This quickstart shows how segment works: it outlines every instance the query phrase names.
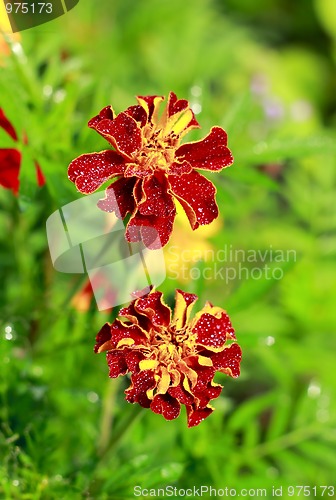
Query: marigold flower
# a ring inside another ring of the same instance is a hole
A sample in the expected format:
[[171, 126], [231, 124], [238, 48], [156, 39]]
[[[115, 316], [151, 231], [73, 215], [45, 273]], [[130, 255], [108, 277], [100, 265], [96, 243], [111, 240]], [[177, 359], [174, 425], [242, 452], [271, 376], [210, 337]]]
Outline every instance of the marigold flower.
[[[21, 161], [21, 154], [19, 150], [15, 148], [0, 148], [0, 185], [7, 189], [11, 189], [16, 196], [18, 194], [19, 186], [19, 177]], [[16, 143], [18, 140], [18, 136], [13, 126], [0, 107], [0, 126]], [[35, 161], [37, 183], [40, 187], [45, 184], [45, 179], [39, 165]]]
[[176, 210], [173, 198], [177, 199], [182, 205], [188, 217], [192, 229], [212, 222], [218, 215], [218, 208], [215, 199], [216, 190], [213, 184], [195, 169], [202, 169], [212, 171], [218, 171], [232, 164], [233, 158], [227, 146], [227, 134], [221, 127], [213, 127], [208, 135], [202, 140], [180, 145], [181, 138], [192, 129], [200, 127], [187, 100], [177, 98], [174, 93], [170, 92], [167, 105], [160, 116], [159, 107], [164, 98], [159, 96], [137, 96], [138, 105], [132, 106], [116, 116], [111, 106], [106, 107], [95, 117], [90, 120], [88, 124], [107, 140], [113, 148], [96, 153], [83, 154], [71, 162], [68, 171], [69, 179], [76, 184], [77, 189], [84, 194], [92, 193], [106, 181], [116, 177], [116, 181], [106, 189], [106, 197], [97, 204], [101, 209], [108, 212], [117, 211], [122, 219], [131, 213], [126, 232], [127, 241], [133, 242], [142, 240], [147, 247], [155, 247], [146, 231], [146, 225], [156, 229], [162, 246], [166, 245], [172, 231]]
[[189, 427], [197, 425], [214, 411], [209, 402], [220, 395], [222, 386], [212, 381], [217, 370], [236, 378], [240, 372], [241, 350], [238, 344], [229, 318], [224, 310], [207, 302], [203, 309], [190, 319], [191, 310], [197, 299], [196, 295], [177, 290], [174, 314], [172, 318], [171, 309], [162, 301], [162, 292], [151, 290], [147, 295], [136, 299], [127, 307], [120, 309], [120, 316], [124, 319], [116, 319], [112, 324], [106, 323], [97, 335], [95, 352], [107, 351], [107, 359], [110, 377], [114, 378], [131, 372], [131, 385], [125, 392], [127, 401], [149, 408], [155, 413], [162, 414], [165, 419], [172, 420], [179, 416], [181, 404], [186, 406]]

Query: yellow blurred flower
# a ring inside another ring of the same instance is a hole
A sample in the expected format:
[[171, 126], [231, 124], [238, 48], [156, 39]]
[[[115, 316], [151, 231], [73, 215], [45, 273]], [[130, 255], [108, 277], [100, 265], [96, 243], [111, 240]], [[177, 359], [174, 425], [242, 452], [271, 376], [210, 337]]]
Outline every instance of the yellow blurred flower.
[[223, 220], [220, 216], [209, 225], [199, 226], [196, 230], [192, 230], [187, 217], [181, 205], [177, 202], [176, 206], [177, 210], [177, 215], [173, 232], [170, 241], [163, 250], [167, 272], [167, 276], [176, 279], [180, 282], [187, 282], [190, 278], [190, 274], [189, 270], [199, 261], [208, 261], [215, 249], [209, 239], [214, 235], [220, 231], [223, 226]]
[[18, 42], [20, 39], [20, 33], [12, 33], [12, 29], [9, 20], [8, 16], [5, 9], [4, 3], [0, 1], [0, 65], [3, 66], [3, 56], [9, 55], [10, 51], [10, 48], [8, 44], [8, 41]]

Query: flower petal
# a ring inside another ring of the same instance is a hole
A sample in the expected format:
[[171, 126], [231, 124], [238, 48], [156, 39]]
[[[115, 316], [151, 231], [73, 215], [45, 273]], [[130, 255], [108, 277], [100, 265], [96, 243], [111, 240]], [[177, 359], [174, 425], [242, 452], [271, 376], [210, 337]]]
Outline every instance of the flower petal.
[[130, 107], [125, 110], [125, 113], [130, 116], [136, 121], [138, 122], [140, 127], [144, 127], [147, 122], [147, 114], [145, 110], [142, 106], [138, 105], [135, 105]]
[[192, 329], [192, 332], [197, 334], [196, 342], [206, 347], [215, 348], [220, 348], [224, 345], [226, 340], [232, 329], [232, 327], [229, 316], [223, 311], [222, 315], [219, 318], [207, 313], [202, 314]]
[[136, 121], [129, 115], [122, 111], [114, 120], [106, 119], [102, 120], [96, 125], [95, 129], [123, 156], [126, 156], [126, 158], [131, 159], [133, 153], [140, 149], [142, 144], [141, 132]]
[[199, 124], [195, 118], [194, 114], [189, 105], [188, 101], [184, 99], [178, 99], [174, 92], [170, 92], [166, 111], [163, 115], [160, 121], [160, 124], [163, 128], [165, 136], [172, 133], [181, 138], [193, 128], [199, 128]]
[[197, 295], [184, 292], [178, 289], [177, 288], [175, 298], [175, 306], [173, 319], [173, 323], [177, 330], [183, 328], [189, 320], [192, 308], [195, 302], [198, 298]]
[[142, 201], [138, 206], [139, 212], [143, 215], [170, 216], [176, 212], [175, 206], [171, 194], [168, 192], [169, 186], [166, 176], [161, 172], [157, 173], [144, 179], [142, 183], [142, 188], [143, 194]]
[[156, 326], [168, 326], [170, 322], [171, 314], [171, 310], [167, 305], [163, 303], [162, 296], [162, 292], [154, 291], [144, 297], [140, 298], [136, 300], [134, 305], [135, 309], [138, 313], [146, 315], [150, 319], [152, 324]]
[[7, 189], [11, 189], [16, 196], [18, 194], [19, 186], [19, 175], [21, 160], [21, 154], [18, 150], [14, 149], [0, 149], [0, 185]]
[[218, 215], [218, 208], [215, 199], [216, 190], [213, 184], [207, 179], [196, 171], [193, 171], [188, 174], [180, 176], [169, 175], [168, 179], [171, 185], [171, 190], [180, 202], [184, 209], [188, 217], [191, 226], [194, 230], [201, 225], [210, 224]]
[[105, 323], [101, 329], [98, 333], [96, 337], [96, 344], [94, 348], [94, 352], [96, 353], [100, 352], [100, 348], [107, 342], [111, 340], [111, 326], [109, 323]]
[[131, 218], [127, 226], [126, 235], [126, 239], [130, 242], [137, 242], [141, 241], [147, 248], [153, 250], [162, 248], [168, 241], [172, 232], [176, 212], [175, 211], [171, 214], [167, 216], [145, 215], [140, 214], [138, 210]]
[[71, 181], [76, 184], [77, 189], [82, 193], [89, 194], [93, 192], [97, 189], [107, 180], [123, 173], [125, 168], [124, 158], [116, 152], [111, 150], [106, 150], [99, 153], [94, 153], [84, 154], [73, 160], [70, 164], [68, 170], [68, 176]]
[[211, 406], [201, 409], [195, 409], [194, 406], [187, 407], [188, 426], [189, 428], [198, 425], [214, 411], [214, 410]]
[[98, 201], [97, 206], [102, 210], [106, 212], [115, 212], [118, 218], [124, 219], [128, 213], [132, 213], [135, 208], [135, 204], [133, 192], [136, 181], [136, 179], [126, 179], [122, 177], [111, 184], [106, 190], [104, 199]]
[[173, 397], [178, 400], [180, 404], [189, 405], [193, 404], [194, 403], [194, 399], [193, 395], [186, 391], [182, 385], [181, 384], [175, 387], [171, 387], [168, 389], [168, 393]]
[[18, 139], [16, 132], [13, 126], [6, 116], [5, 115], [1, 107], [0, 110], [0, 127], [4, 129], [13, 139], [13, 140], [17, 141]]
[[125, 375], [128, 372], [128, 368], [126, 362], [124, 354], [122, 351], [114, 350], [113, 351], [109, 351], [107, 354], [107, 361], [109, 368], [109, 377], [112, 378], [116, 378], [121, 375]]
[[240, 372], [240, 364], [242, 357], [242, 352], [239, 344], [233, 343], [222, 351], [211, 354], [211, 359], [216, 370], [219, 370], [224, 373], [234, 378], [239, 376]]
[[157, 123], [158, 117], [159, 108], [161, 103], [164, 99], [164, 97], [155, 95], [153, 96], [137, 96], [137, 99], [139, 103], [147, 113], [148, 121], [150, 121], [155, 124]]
[[136, 373], [131, 376], [131, 385], [125, 392], [126, 396], [126, 400], [131, 403], [138, 403], [142, 406], [146, 408], [150, 407], [151, 402], [147, 396], [146, 392], [151, 389], [153, 389], [156, 385], [153, 372], [148, 370]]
[[160, 414], [167, 420], [172, 420], [178, 417], [180, 413], [180, 405], [178, 401], [174, 398], [168, 394], [157, 394], [154, 398], [150, 405], [151, 410], [155, 413]]
[[39, 187], [42, 187], [46, 182], [44, 175], [41, 169], [39, 164], [36, 162], [35, 161], [36, 173], [37, 183]]
[[213, 127], [208, 135], [202, 140], [181, 145], [177, 150], [175, 155], [178, 161], [188, 161], [194, 169], [202, 169], [214, 171], [218, 171], [232, 164], [233, 162], [233, 157], [229, 149], [226, 147], [227, 143], [227, 134], [221, 127]]
[[115, 116], [113, 109], [111, 106], [107, 106], [102, 109], [98, 115], [89, 120], [88, 125], [91, 128], [96, 129], [97, 126], [102, 120], [107, 119], [112, 120], [116, 117]]

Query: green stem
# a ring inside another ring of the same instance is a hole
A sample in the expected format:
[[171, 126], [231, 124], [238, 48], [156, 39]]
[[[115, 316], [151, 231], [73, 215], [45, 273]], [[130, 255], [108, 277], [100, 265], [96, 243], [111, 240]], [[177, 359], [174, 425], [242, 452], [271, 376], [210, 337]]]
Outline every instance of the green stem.
[[101, 429], [98, 444], [98, 456], [103, 456], [107, 447], [108, 447], [111, 437], [114, 414], [116, 398], [117, 392], [120, 385], [120, 378], [115, 380], [108, 379], [103, 401], [101, 424], [100, 427]]

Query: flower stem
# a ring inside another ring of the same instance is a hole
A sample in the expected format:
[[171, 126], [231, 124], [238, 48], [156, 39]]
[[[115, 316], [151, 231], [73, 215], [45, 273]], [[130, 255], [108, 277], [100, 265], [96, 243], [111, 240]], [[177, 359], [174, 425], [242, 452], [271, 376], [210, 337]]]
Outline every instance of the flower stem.
[[112, 380], [108, 379], [103, 401], [102, 413], [101, 422], [100, 426], [101, 430], [98, 443], [98, 456], [100, 457], [104, 455], [105, 451], [109, 444], [111, 438], [114, 415], [115, 405], [118, 388], [120, 384], [120, 379]]

